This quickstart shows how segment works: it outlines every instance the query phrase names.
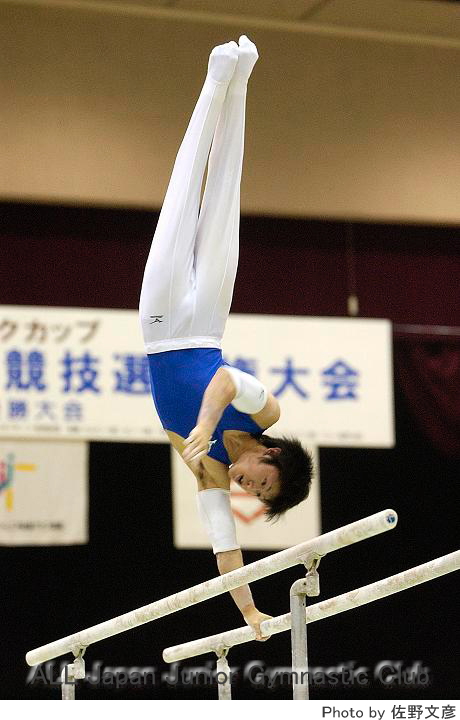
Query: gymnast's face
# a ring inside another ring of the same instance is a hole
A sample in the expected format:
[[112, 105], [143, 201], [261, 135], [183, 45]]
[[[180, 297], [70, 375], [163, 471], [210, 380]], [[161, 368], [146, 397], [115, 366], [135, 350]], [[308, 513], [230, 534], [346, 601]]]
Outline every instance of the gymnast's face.
[[262, 462], [262, 458], [276, 455], [282, 450], [279, 448], [268, 448], [262, 447], [259, 449], [243, 452], [238, 459], [229, 469], [228, 474], [231, 481], [235, 481], [241, 488], [249, 494], [259, 497], [262, 501], [274, 499], [278, 495], [280, 488], [279, 472], [276, 467]]

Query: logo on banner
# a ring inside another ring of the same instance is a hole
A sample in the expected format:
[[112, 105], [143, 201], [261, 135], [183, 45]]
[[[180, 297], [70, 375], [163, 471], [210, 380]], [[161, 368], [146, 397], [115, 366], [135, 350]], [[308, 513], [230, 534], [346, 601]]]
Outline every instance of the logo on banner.
[[256, 497], [238, 489], [233, 489], [232, 485], [231, 492], [231, 506], [234, 515], [244, 523], [249, 525], [266, 512], [263, 504]]
[[34, 472], [37, 468], [36, 464], [26, 463], [15, 463], [15, 455], [11, 453], [7, 455], [5, 460], [0, 460], [0, 496], [4, 495], [5, 501], [5, 507], [7, 511], [13, 511], [14, 495], [14, 483], [15, 471], [22, 472]]

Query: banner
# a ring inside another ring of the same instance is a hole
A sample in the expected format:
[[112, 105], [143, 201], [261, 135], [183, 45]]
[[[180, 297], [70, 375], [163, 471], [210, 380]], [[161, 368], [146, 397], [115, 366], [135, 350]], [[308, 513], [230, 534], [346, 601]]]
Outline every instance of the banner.
[[[0, 311], [0, 437], [169, 442], [155, 411], [150, 389], [147, 358], [144, 352], [137, 311], [3, 306]], [[394, 440], [391, 323], [385, 320], [247, 315], [230, 315], [223, 342], [224, 358], [231, 364], [257, 376], [279, 400], [282, 414], [276, 429], [279, 433], [292, 434], [316, 446], [392, 447]]]
[[87, 516], [88, 512], [88, 477], [87, 444], [83, 442], [9, 441], [0, 441], [0, 545], [59, 545], [82, 544], [88, 542]]
[[394, 426], [391, 324], [388, 320], [237, 315], [229, 318], [223, 344], [225, 358], [232, 365], [256, 375], [278, 399], [281, 407], [281, 417], [278, 423], [270, 429], [270, 433], [292, 434], [308, 444], [319, 446], [392, 447], [394, 443]]
[[0, 437], [76, 438], [89, 440], [168, 441], [156, 414], [150, 392], [147, 360], [143, 348], [137, 314], [133, 311], [35, 307], [4, 307], [0, 308], [0, 388]]
[[[304, 502], [289, 510], [276, 522], [266, 522], [264, 518], [265, 507], [258, 498], [245, 492], [235, 483], [231, 484], [231, 504], [236, 524], [238, 541], [242, 549], [283, 549], [321, 535], [320, 485], [319, 480], [319, 462], [316, 448], [307, 447], [313, 458], [315, 473], [309, 496]], [[197, 481], [190, 469], [183, 462], [175, 450], [171, 447], [171, 459], [173, 490], [173, 522], [174, 544], [175, 548], [200, 548], [212, 550], [210, 542], [203, 528], [198, 512], [196, 500], [197, 490]], [[270, 428], [266, 434], [275, 437], [277, 433]]]

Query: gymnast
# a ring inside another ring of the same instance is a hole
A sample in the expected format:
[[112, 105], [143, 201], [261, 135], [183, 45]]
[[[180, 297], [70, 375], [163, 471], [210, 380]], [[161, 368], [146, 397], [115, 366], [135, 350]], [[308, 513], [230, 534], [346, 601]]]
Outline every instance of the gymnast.
[[[240, 183], [242, 171], [247, 83], [258, 57], [256, 46], [243, 34], [238, 44], [233, 41], [214, 48], [210, 55], [206, 79], [176, 158], [145, 269], [139, 306], [142, 331], [148, 359], [152, 392], [156, 410], [171, 443], [195, 475], [198, 486], [197, 500], [200, 516], [211, 541], [221, 575], [244, 565], [230, 505], [230, 482], [234, 481], [249, 494], [257, 496], [266, 507], [267, 520], [274, 519], [306, 498], [311, 485], [312, 459], [295, 438], [272, 438], [263, 433], [280, 418], [279, 402], [255, 377], [229, 365], [222, 357], [221, 342], [230, 308], [237, 269], [239, 248]], [[255, 607], [248, 585], [230, 592], [247, 624], [255, 629], [257, 638], [261, 641], [260, 623], [268, 617]], [[206, 165], [208, 169], [204, 193], [200, 208], [200, 196]]]

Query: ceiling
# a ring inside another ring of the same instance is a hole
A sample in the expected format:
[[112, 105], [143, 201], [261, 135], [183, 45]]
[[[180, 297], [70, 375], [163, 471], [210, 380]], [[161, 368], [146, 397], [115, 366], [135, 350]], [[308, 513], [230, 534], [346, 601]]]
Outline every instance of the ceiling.
[[440, 44], [457, 44], [460, 40], [460, 4], [454, 0], [6, 0], [18, 4], [33, 4], [47, 6], [64, 5], [101, 11], [174, 18], [178, 20], [211, 22], [223, 24], [240, 23], [243, 17], [250, 27], [262, 27], [288, 31], [357, 34], [366, 33], [378, 39], [387, 36], [407, 35], [413, 41], [428, 42], [432, 39]]

